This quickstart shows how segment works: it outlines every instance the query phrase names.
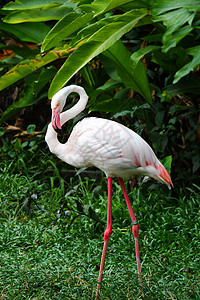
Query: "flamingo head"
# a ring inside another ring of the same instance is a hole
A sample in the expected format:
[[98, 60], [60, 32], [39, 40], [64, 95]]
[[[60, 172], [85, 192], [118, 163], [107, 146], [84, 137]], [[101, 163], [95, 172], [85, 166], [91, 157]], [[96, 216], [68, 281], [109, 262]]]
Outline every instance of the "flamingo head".
[[59, 134], [62, 134], [62, 130], [60, 122], [60, 106], [58, 102], [58, 105], [54, 108], [52, 110], [52, 126], [55, 131]]
[[170, 190], [172, 186], [173, 188], [173, 184], [170, 176], [168, 172], [165, 168], [161, 163], [161, 162], [158, 161], [151, 165], [149, 163], [146, 167], [146, 175], [144, 179], [145, 182], [148, 177], [149, 177], [153, 178], [159, 182], [160, 182], [167, 185]]
[[62, 111], [64, 106], [64, 102], [60, 96], [60, 91], [54, 95], [51, 102], [52, 116], [52, 126], [55, 131], [59, 134], [62, 135], [62, 130], [60, 121], [60, 117], [61, 111]]
[[158, 172], [159, 173], [153, 176], [155, 176], [154, 178], [158, 181], [167, 185], [170, 190], [172, 185], [173, 188], [173, 184], [170, 176], [168, 172], [165, 168], [160, 162], [159, 165], [155, 164], [154, 166], [155, 168]]

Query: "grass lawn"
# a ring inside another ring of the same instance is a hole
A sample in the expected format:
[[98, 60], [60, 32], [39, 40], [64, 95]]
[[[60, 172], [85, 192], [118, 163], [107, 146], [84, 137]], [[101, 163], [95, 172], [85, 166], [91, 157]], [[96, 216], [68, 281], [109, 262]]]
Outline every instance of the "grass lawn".
[[[0, 299], [94, 299], [103, 243], [103, 233], [106, 225], [106, 209], [107, 205], [106, 184], [102, 181], [97, 191], [94, 182], [87, 179], [76, 181], [72, 180], [68, 186], [59, 176], [56, 167], [53, 175], [48, 175], [48, 168], [42, 171], [41, 166], [42, 162], [38, 160], [36, 165], [29, 168], [29, 158], [18, 156], [14, 164], [8, 159], [0, 164], [1, 169], [0, 182]], [[116, 182], [113, 187], [113, 232], [110, 239], [103, 277], [100, 299], [200, 299], [200, 288], [199, 219], [200, 189], [195, 185], [192, 190], [180, 191], [180, 196], [175, 198], [172, 193], [160, 185], [156, 185], [154, 189], [149, 190], [142, 187], [130, 191], [129, 195], [136, 215], [140, 225], [140, 250], [143, 279], [143, 289], [139, 288], [135, 258], [134, 241], [131, 230], [129, 214], [119, 186]], [[40, 170], [36, 172], [38, 162]], [[99, 217], [102, 223], [95, 221]], [[8, 155], [8, 150], [4, 155]]]

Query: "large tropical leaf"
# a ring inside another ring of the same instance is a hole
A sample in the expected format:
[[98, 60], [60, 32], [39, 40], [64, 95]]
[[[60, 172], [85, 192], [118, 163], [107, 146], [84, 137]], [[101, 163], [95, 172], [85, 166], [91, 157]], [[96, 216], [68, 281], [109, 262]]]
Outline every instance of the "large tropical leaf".
[[91, 108], [89, 109], [92, 111], [99, 111], [116, 113], [127, 110], [131, 110], [134, 105], [133, 103], [133, 99], [128, 99], [128, 97], [123, 99], [122, 98], [118, 98], [108, 99], [100, 102], [95, 105]]
[[132, 68], [131, 62], [130, 57], [131, 59], [131, 54], [129, 50], [125, 47], [121, 41], [120, 40], [117, 42], [102, 54], [108, 58], [107, 64], [109, 64], [109, 60], [113, 61], [115, 63], [115, 67], [121, 79], [121, 80], [127, 88], [132, 89], [140, 93], [147, 101], [151, 103], [152, 99], [148, 81], [145, 68], [143, 64], [139, 61], [136, 67]]
[[99, 30], [106, 25], [110, 24], [111, 23], [115, 21], [116, 16], [110, 16], [108, 17], [102, 18], [96, 22], [88, 25], [80, 30], [78, 32], [75, 37], [72, 38], [70, 45], [70, 47], [75, 47], [84, 41], [85, 43], [88, 38], [89, 38], [95, 33]]
[[30, 10], [23, 10], [15, 11], [9, 14], [4, 18], [4, 22], [14, 24], [25, 22], [38, 22], [52, 20], [58, 20], [64, 16], [72, 10], [72, 8], [65, 5], [61, 6], [52, 7], [47, 9], [39, 8], [34, 8]]
[[81, 2], [79, 7], [84, 11], [87, 12], [95, 11], [95, 16], [97, 16], [106, 12], [115, 9], [113, 8], [118, 8], [123, 5], [130, 3], [131, 3], [131, 9], [136, 8], [147, 8], [148, 6], [146, 3], [140, 0], [134, 0], [136, 1], [128, 0], [94, 0], [92, 3], [88, 4], [82, 4]]
[[88, 62], [94, 57], [101, 53], [113, 45], [116, 41], [120, 39], [122, 35], [131, 30], [140, 19], [144, 17], [148, 12], [144, 9], [139, 10], [132, 10], [118, 17], [111, 23], [107, 25], [100, 29], [95, 33], [73, 53], [72, 53], [63, 66], [58, 72], [52, 83], [50, 87], [49, 93], [49, 97], [51, 97], [61, 88], [67, 83], [70, 78]]
[[142, 48], [132, 54], [131, 57], [132, 68], [135, 68], [140, 60], [141, 59], [147, 54], [153, 52], [155, 50], [157, 50], [161, 48], [162, 47], [154, 45], [150, 45], [144, 48]]
[[0, 90], [2, 90], [12, 84], [21, 79], [40, 68], [62, 57], [66, 57], [70, 54], [70, 50], [68, 50], [68, 46], [65, 45], [65, 46], [57, 48], [43, 55], [39, 54], [33, 59], [27, 59], [23, 61], [18, 64], [13, 68], [6, 73], [5, 75], [0, 78]]
[[163, 48], [163, 52], [165, 53], [169, 50], [174, 47], [187, 35], [193, 30], [193, 27], [189, 26], [191, 25], [187, 25], [172, 33], [166, 33], [163, 37], [163, 44], [164, 44]]
[[[45, 9], [56, 6], [59, 6], [67, 2], [68, 2], [68, 6], [70, 3], [70, 1], [62, 0], [23, 0], [25, 1], [20, 1], [10, 2], [3, 7], [3, 10], [24, 10], [28, 9], [28, 10], [36, 8], [45, 8]], [[74, 7], [74, 4], [70, 4], [73, 5]]]
[[200, 5], [199, 0], [175, 0], [177, 1], [171, 0], [150, 0], [152, 1], [147, 1], [151, 6], [153, 14], [158, 15], [165, 13], [169, 11], [174, 11], [179, 8], [185, 8], [189, 10], [193, 10], [200, 9]]
[[61, 41], [80, 28], [84, 25], [89, 21], [91, 20], [94, 14], [90, 13], [82, 14], [74, 12], [70, 12], [70, 13], [64, 16], [53, 28], [44, 39], [41, 51], [45, 51], [56, 45]]
[[196, 46], [188, 49], [186, 51], [187, 54], [193, 56], [193, 59], [187, 64], [178, 71], [176, 73], [174, 77], [174, 79], [173, 83], [177, 83], [180, 79], [188, 74], [190, 73], [188, 72], [195, 70], [200, 64], [200, 46]]
[[[100, 94], [105, 93], [111, 90], [113, 90], [117, 88], [121, 87], [121, 82], [116, 81], [111, 78], [102, 86], [100, 86], [96, 89], [90, 94], [92, 97], [96, 99], [96, 97]], [[91, 101], [90, 102], [91, 104]]]
[[[16, 44], [10, 45], [0, 44], [0, 49], [4, 51], [11, 50], [12, 56], [13, 58], [16, 55], [18, 55], [22, 57], [30, 58], [31, 59], [36, 56], [39, 52], [39, 48], [35, 45], [29, 47], [29, 43], [28, 45], [24, 44]], [[3, 59], [1, 59], [0, 61], [2, 64], [3, 60]], [[19, 61], [21, 61], [21, 60], [18, 56]], [[5, 54], [5, 58], [6, 60], [6, 56]]]
[[187, 80], [187, 77], [180, 80], [180, 81], [175, 84], [172, 84], [165, 87], [164, 89], [169, 95], [173, 95], [173, 96], [181, 94], [190, 93], [199, 95], [200, 87], [200, 77], [188, 78]]
[[171, 74], [171, 75], [176, 73], [177, 71], [177, 69], [181, 68], [190, 61], [190, 60], [185, 50], [181, 47], [176, 47], [172, 49], [171, 49], [166, 53], [164, 53], [158, 50], [153, 51], [152, 61], [156, 63], [165, 71], [166, 71]]
[[5, 32], [13, 34], [17, 37], [22, 41], [30, 42], [35, 43], [41, 43], [48, 32], [50, 28], [45, 24], [43, 23], [38, 23], [30, 24], [32, 23], [14, 24], [8, 24], [1, 22], [0, 25], [0, 30]]

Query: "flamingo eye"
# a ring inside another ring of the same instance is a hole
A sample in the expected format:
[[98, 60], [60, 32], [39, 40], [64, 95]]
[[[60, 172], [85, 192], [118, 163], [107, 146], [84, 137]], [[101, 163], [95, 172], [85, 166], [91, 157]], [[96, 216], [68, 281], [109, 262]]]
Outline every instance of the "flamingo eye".
[[57, 107], [60, 106], [60, 103], [57, 103], [56, 105]]

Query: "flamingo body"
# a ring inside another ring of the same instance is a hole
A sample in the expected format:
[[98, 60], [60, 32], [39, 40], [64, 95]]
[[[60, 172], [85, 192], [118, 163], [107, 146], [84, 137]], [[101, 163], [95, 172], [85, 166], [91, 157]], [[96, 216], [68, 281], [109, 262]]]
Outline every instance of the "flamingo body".
[[79, 122], [73, 129], [67, 143], [58, 145], [60, 147], [50, 147], [50, 150], [62, 160], [71, 165], [78, 168], [85, 167], [95, 166], [103, 171], [107, 177], [120, 177], [124, 179], [129, 179], [131, 175], [136, 174], [152, 177], [161, 182], [165, 182], [169, 187], [171, 182], [169, 176], [164, 176], [164, 168], [157, 158], [150, 146], [137, 134], [128, 128], [114, 121], [99, 118], [91, 117], [90, 118], [86, 118]]

